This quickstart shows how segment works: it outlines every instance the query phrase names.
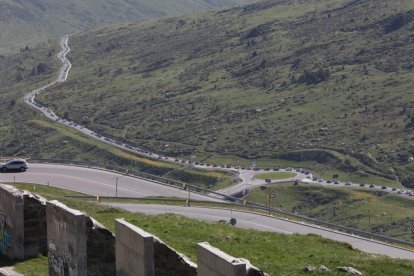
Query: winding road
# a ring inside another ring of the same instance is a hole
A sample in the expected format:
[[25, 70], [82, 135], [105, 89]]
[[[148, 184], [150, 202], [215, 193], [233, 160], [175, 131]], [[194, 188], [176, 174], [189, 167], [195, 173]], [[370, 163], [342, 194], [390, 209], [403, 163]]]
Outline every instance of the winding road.
[[[93, 195], [112, 195], [136, 197], [154, 196], [187, 197], [188, 192], [175, 188], [165, 186], [151, 181], [140, 179], [102, 170], [61, 165], [43, 164], [31, 164], [29, 170], [24, 173], [8, 173], [0, 174], [0, 182], [24, 182], [48, 185]], [[224, 170], [238, 173], [242, 181], [238, 185], [219, 191], [224, 194], [229, 195], [246, 191], [258, 186], [266, 185], [266, 182], [253, 179], [256, 174], [264, 171], [244, 169], [228, 166], [197, 163], [186, 160], [180, 160], [146, 151], [103, 136], [78, 124], [59, 117], [50, 109], [36, 102], [35, 99], [40, 93], [53, 86], [66, 81], [72, 65], [66, 56], [70, 51], [68, 44], [69, 35], [61, 37], [60, 44], [62, 49], [57, 56], [63, 64], [56, 80], [40, 88], [33, 90], [24, 96], [24, 102], [51, 120], [76, 130], [85, 135], [132, 153], [153, 159], [159, 159], [166, 162], [172, 162], [207, 170]], [[303, 234], [316, 234], [331, 239], [349, 243], [354, 247], [367, 252], [381, 254], [394, 258], [401, 258], [414, 260], [414, 252], [385, 244], [314, 226], [256, 214], [233, 211], [233, 216], [238, 219], [237, 227], [252, 228], [265, 231], [273, 231], [288, 234], [296, 233]], [[119, 204], [112, 204], [131, 211], [151, 214], [168, 213], [177, 213], [191, 218], [214, 221], [229, 219], [230, 210], [173, 206], [145, 205]], [[328, 185], [327, 181], [315, 181], [308, 178], [310, 176], [298, 170], [294, 178], [286, 179], [316, 184]], [[211, 200], [211, 197], [196, 194], [192, 194], [190, 198], [202, 200]], [[388, 192], [397, 192], [390, 188]], [[345, 185], [345, 183], [338, 183], [338, 185]]]
[[[264, 180], [260, 181], [255, 180], [254, 177], [257, 173], [264, 172], [261, 170], [241, 169], [243, 168], [223, 165], [211, 164], [204, 164], [186, 160], [182, 160], [147, 151], [104, 136], [93, 131], [75, 122], [64, 119], [57, 116], [54, 111], [36, 102], [35, 98], [44, 91], [67, 80], [72, 65], [66, 56], [70, 52], [70, 48], [68, 44], [69, 39], [69, 35], [64, 35], [60, 40], [60, 45], [62, 49], [57, 55], [62, 64], [58, 76], [56, 80], [40, 88], [33, 90], [24, 96], [24, 102], [41, 113], [47, 118], [65, 126], [73, 129], [83, 134], [92, 138], [121, 149], [147, 158], [160, 160], [166, 162], [175, 163], [205, 170], [220, 170], [237, 173], [242, 181], [238, 184], [218, 191], [219, 193], [229, 196], [245, 193], [258, 186], [268, 185]], [[296, 177], [274, 181], [272, 183], [291, 181], [296, 181], [321, 185], [331, 185], [325, 180], [312, 180], [312, 174], [306, 175], [302, 170], [298, 169], [295, 170], [289, 169], [296, 173]], [[407, 197], [414, 196], [414, 192], [407, 189], [394, 189], [390, 187], [378, 186], [374, 186], [373, 189], [381, 189], [387, 192], [398, 194]], [[361, 184], [352, 184], [346, 183], [350, 187], [361, 188]], [[345, 186], [344, 182], [338, 182], [337, 186]], [[288, 171], [285, 169], [278, 169], [281, 171]]]

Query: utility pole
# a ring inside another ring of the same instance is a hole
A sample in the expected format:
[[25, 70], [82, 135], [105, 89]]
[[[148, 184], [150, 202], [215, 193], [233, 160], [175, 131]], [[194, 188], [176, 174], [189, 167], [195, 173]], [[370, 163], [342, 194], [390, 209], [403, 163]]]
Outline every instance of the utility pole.
[[371, 212], [369, 208], [368, 213], [369, 225], [371, 228]]
[[188, 192], [188, 198], [186, 204], [188, 206], [190, 206], [190, 192], [191, 192], [189, 187]]
[[116, 184], [116, 190], [115, 197], [119, 196], [118, 195], [118, 181], [119, 177], [116, 177], [116, 181], [115, 186]]
[[270, 209], [271, 195], [269, 190], [268, 195], [268, 215], [270, 215]]

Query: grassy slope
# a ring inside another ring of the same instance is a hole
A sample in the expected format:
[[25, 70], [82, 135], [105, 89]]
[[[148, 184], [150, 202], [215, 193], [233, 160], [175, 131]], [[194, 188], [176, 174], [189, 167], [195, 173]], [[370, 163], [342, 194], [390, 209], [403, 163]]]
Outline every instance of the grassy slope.
[[291, 178], [297, 175], [295, 174], [297, 173], [287, 172], [269, 172], [265, 173], [261, 173], [256, 175], [255, 178], [258, 179], [269, 179], [273, 180]]
[[[350, 249], [347, 245], [335, 242], [312, 235], [307, 236], [289, 235], [238, 229], [230, 226], [213, 223], [205, 223], [173, 215], [150, 216], [129, 213], [118, 209], [109, 208], [90, 203], [68, 200], [63, 200], [70, 207], [85, 211], [114, 232], [114, 219], [124, 217], [130, 222], [159, 237], [174, 248], [183, 253], [194, 261], [196, 260], [196, 243], [206, 241], [232, 255], [245, 258], [271, 275], [296, 275], [307, 274], [301, 271], [306, 264], [318, 266], [322, 263], [333, 270], [338, 266], [350, 265], [360, 270], [366, 275], [410, 275], [414, 267], [413, 262], [396, 260], [380, 257]], [[51, 199], [62, 193], [60, 189], [42, 187], [38, 192]], [[20, 188], [26, 188], [30, 189], [33, 185], [19, 185]], [[341, 275], [344, 273], [333, 271], [330, 275]]]
[[[188, 155], [208, 153], [236, 155], [247, 158], [280, 159], [281, 153], [306, 149], [329, 149], [337, 155], [331, 161], [343, 170], [352, 171], [356, 168], [351, 165], [359, 160], [377, 172], [397, 177], [410, 185], [413, 165], [406, 161], [414, 152], [411, 141], [413, 137], [410, 122], [413, 110], [412, 67], [414, 54], [410, 38], [413, 22], [408, 11], [414, 9], [414, 3], [408, 0], [388, 1], [324, 1], [312, 0], [289, 5], [290, 1], [264, 1], [244, 7], [183, 17], [103, 28], [74, 36], [70, 42], [73, 51], [70, 56], [74, 64], [69, 82], [63, 85], [60, 93], [45, 94], [41, 99], [59, 112], [100, 132], [119, 137], [127, 141], [169, 153]], [[329, 69], [330, 80], [313, 85], [294, 83], [304, 70]], [[400, 13], [406, 13], [407, 25], [392, 32], [386, 32]], [[307, 153], [302, 160], [325, 162], [327, 152], [323, 158]], [[284, 159], [298, 159], [295, 155], [284, 155]]]
[[208, 9], [242, 3], [246, 3], [246, 0], [216, 0], [212, 1], [204, 0], [172, 0], [168, 1], [156, 0], [151, 1], [139, 0], [126, 1], [92, 0], [85, 1], [75, 0], [57, 2], [52, 0], [20, 1], [4, 0], [0, 5], [0, 53], [6, 53], [15, 52], [27, 45], [33, 45], [38, 42], [44, 41], [50, 38], [54, 39], [63, 34], [69, 32], [77, 32], [86, 28], [93, 26], [117, 22], [135, 21], [144, 19], [169, 15], [173, 16], [197, 10]]
[[[5, 58], [0, 58], [0, 84], [0, 142], [0, 156], [9, 157], [15, 156], [29, 158], [41, 158], [81, 160], [121, 166], [131, 169], [159, 175], [163, 175], [174, 170], [173, 174], [169, 173], [167, 177], [210, 188], [229, 186], [234, 180], [232, 175], [218, 171], [206, 172], [187, 168], [183, 168], [178, 165], [149, 160], [135, 156], [84, 136], [46, 120], [41, 115], [27, 107], [22, 100], [23, 95], [29, 91], [42, 85], [55, 78], [60, 64], [55, 55], [59, 49], [49, 45], [44, 47], [33, 49]], [[32, 69], [40, 63], [46, 63], [48, 68], [47, 72], [40, 74], [31, 74]], [[16, 79], [17, 74], [21, 74], [21, 81]], [[52, 89], [57, 92], [59, 87]]]
[[411, 223], [414, 218], [414, 200], [402, 198], [395, 195], [378, 192], [373, 192], [362, 190], [357, 190], [342, 188], [330, 188], [314, 186], [310, 186], [303, 184], [298, 185], [288, 184], [276, 184], [268, 187], [269, 192], [258, 189], [254, 190], [247, 200], [267, 204], [267, 197], [264, 195], [273, 190], [277, 195], [276, 199], [271, 202], [273, 206], [302, 214], [329, 222], [335, 223], [371, 232], [404, 240], [414, 241], [413, 235], [411, 232]]

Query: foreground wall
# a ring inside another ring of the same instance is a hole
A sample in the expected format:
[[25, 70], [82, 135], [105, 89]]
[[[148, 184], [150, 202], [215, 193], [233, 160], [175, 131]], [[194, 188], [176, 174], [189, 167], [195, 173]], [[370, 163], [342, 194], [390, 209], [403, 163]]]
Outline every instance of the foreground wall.
[[47, 217], [48, 260], [49, 266], [49, 275], [63, 275], [67, 276], [84, 275], [115, 275], [115, 265], [114, 238], [112, 233], [83, 213], [77, 210], [72, 209], [57, 201], [49, 201], [46, 209]]
[[122, 219], [116, 219], [116, 260], [117, 274], [124, 276], [154, 276], [193, 276], [197, 275], [197, 269], [195, 264], [190, 261], [183, 255], [179, 253], [164, 243], [158, 238], [129, 223]]
[[45, 199], [27, 192], [21, 191], [10, 185], [0, 184], [0, 255], [5, 255], [12, 259], [24, 259], [36, 256], [39, 254], [46, 254], [46, 232]]

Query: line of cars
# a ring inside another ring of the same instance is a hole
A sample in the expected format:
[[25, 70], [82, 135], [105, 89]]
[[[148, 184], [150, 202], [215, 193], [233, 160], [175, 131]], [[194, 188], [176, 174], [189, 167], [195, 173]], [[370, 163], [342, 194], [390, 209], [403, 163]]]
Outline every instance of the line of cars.
[[388, 187], [383, 185], [365, 184], [361, 183], [362, 184], [356, 184], [349, 181], [343, 182], [341, 182], [335, 179], [324, 180], [324, 179], [314, 177], [311, 179], [295, 179], [295, 182], [299, 183], [299, 182], [307, 184], [306, 183], [330, 184], [334, 184], [338, 185], [341, 184], [347, 186], [358, 186], [362, 188], [380, 189], [381, 190], [388, 192], [394, 193], [400, 195], [410, 196], [414, 197], [414, 192], [408, 189], [404, 189], [392, 187]]

